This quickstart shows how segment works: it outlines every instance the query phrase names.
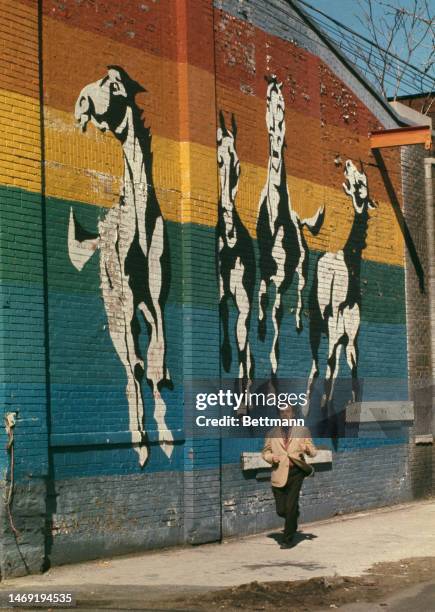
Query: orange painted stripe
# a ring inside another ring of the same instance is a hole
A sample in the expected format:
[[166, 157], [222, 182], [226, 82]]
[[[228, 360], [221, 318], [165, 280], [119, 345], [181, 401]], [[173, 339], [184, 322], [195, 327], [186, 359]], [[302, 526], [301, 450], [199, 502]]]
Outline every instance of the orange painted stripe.
[[[167, 139], [192, 142], [214, 148], [216, 124], [211, 115], [215, 102], [213, 78], [211, 74], [187, 64], [178, 64], [139, 52], [126, 46], [122, 49], [124, 67], [136, 80], [141, 73], [147, 76], [144, 85], [148, 93], [137, 96], [138, 103], [144, 110], [145, 123], [152, 127], [153, 133]], [[295, 112], [290, 102], [286, 111], [287, 139], [286, 160], [289, 173], [301, 178], [335, 187], [337, 182], [330, 169], [338, 152], [344, 157], [370, 161], [368, 140], [347, 127], [336, 129], [329, 125], [322, 126], [321, 120]], [[46, 103], [55, 108], [73, 113], [76, 97], [84, 85], [100, 77], [105, 73], [107, 64], [114, 63], [120, 58], [114, 52], [111, 41], [88, 32], [78, 32], [80, 45], [86, 52], [77, 71], [76, 61], [71, 52], [71, 33], [77, 31], [61, 23], [47, 20], [48, 43], [45, 47], [45, 64], [47, 89]], [[238, 149], [241, 160], [264, 167], [267, 163], [268, 140], [265, 124], [265, 101], [255, 96], [248, 96], [231, 88], [218, 84], [217, 99], [219, 108], [236, 113], [238, 125]], [[68, 74], [68, 88], [64, 82], [64, 74]], [[179, 100], [188, 103], [180, 105]]]
[[[149, 0], [144, 2], [128, 0], [110, 0], [104, 3], [98, 2], [77, 2], [65, 0], [62, 4], [56, 0], [43, 0], [43, 14], [58, 23], [66, 24], [75, 29], [85, 31], [93, 35], [103, 36], [110, 40], [112, 44], [119, 44], [172, 61], [185, 61], [199, 68], [213, 72], [213, 4], [210, 0]], [[178, 44], [178, 39], [186, 39], [186, 44], [183, 51]], [[180, 11], [184, 12], [186, 18], [180, 23]]]
[[[268, 52], [272, 61], [285, 68], [291, 66], [293, 74], [299, 76], [292, 92], [292, 78], [285, 80], [287, 138], [286, 161], [288, 171], [294, 176], [335, 187], [337, 183], [333, 165], [336, 156], [373, 163], [367, 139], [368, 131], [378, 127], [367, 109], [323, 66], [323, 78], [328, 85], [321, 99], [319, 92], [319, 61], [303, 50], [276, 37], [268, 37], [260, 30], [218, 11], [216, 27], [217, 62], [217, 90], [215, 95], [214, 75], [189, 63], [180, 64], [157, 56], [158, 47], [152, 46], [155, 52], [141, 52], [128, 41], [121, 43], [109, 36], [110, 27], [103, 29], [104, 37], [95, 24], [86, 31], [77, 28], [79, 15], [86, 15], [86, 20], [101, 24], [109, 18], [89, 4], [66, 3], [67, 15], [50, 10], [44, 21], [45, 104], [72, 114], [78, 93], [84, 85], [102, 76], [108, 64], [121, 63], [139, 82], [143, 74], [148, 93], [138, 96], [138, 103], [143, 108], [146, 123], [152, 127], [153, 133], [167, 139], [193, 142], [210, 147], [215, 147], [216, 122], [213, 113], [216, 94], [218, 109], [235, 113], [239, 129], [237, 146], [241, 160], [262, 167], [267, 163], [268, 142], [264, 119], [266, 86], [263, 75], [266, 65], [253, 73], [247, 58], [231, 63], [225, 43], [232, 40], [255, 41], [257, 62], [262, 62]], [[191, 3], [177, 2], [177, 20], [169, 9], [167, 19], [180, 22], [178, 48], [174, 52], [179, 59], [194, 61], [190, 32], [192, 18]], [[27, 40], [23, 27], [33, 27], [32, 52], [37, 60], [36, 2], [30, 6], [11, 0], [0, 0], [9, 19], [15, 10], [29, 16], [30, 22], [19, 20], [20, 31], [13, 30], [11, 34], [18, 40]], [[37, 98], [37, 75], [32, 65], [31, 74], [24, 73], [23, 86], [28, 95]], [[4, 89], [16, 92], [19, 81], [16, 70], [11, 77], [5, 76]], [[336, 112], [338, 94], [350, 110], [357, 107], [356, 115]], [[210, 29], [211, 15], [203, 7], [199, 13], [204, 21], [204, 30]], [[251, 95], [239, 88], [250, 83], [257, 95]], [[400, 193], [400, 176], [393, 176], [397, 192]], [[391, 151], [391, 159], [398, 163], [397, 153]], [[204, 55], [211, 52], [203, 40]], [[4, 54], [7, 63], [9, 50], [6, 44]], [[384, 186], [379, 182], [375, 189], [382, 191]], [[143, 23], [149, 27], [148, 16]], [[54, 9], [59, 3], [49, 4]], [[160, 27], [165, 23], [161, 16]]]
[[[331, 74], [331, 84], [320, 92], [320, 77], [328, 79], [327, 69], [317, 57], [299, 47], [218, 10], [214, 11], [215, 26], [216, 58], [213, 47], [213, 18], [209, 0], [161, 0], [144, 11], [139, 3], [126, 3], [120, 0], [114, 0], [102, 6], [97, 3], [58, 2], [54, 0], [45, 0], [43, 30], [45, 54], [44, 59], [48, 102], [50, 106], [64, 110], [71, 108], [84, 82], [97, 79], [110, 63], [120, 64], [138, 80], [144, 79], [160, 93], [161, 103], [166, 104], [173, 94], [176, 68], [166, 66], [181, 61], [198, 70], [195, 83], [201, 91], [201, 105], [213, 104], [215, 69], [217, 83], [236, 92], [244, 92], [243, 102], [249, 107], [252, 97], [258, 98], [263, 107], [266, 88], [263, 75], [276, 72], [283, 82], [287, 107], [308, 116], [319, 118], [333, 125], [345, 125], [345, 112], [341, 113], [335, 108], [340, 101], [351, 110], [357, 106], [361, 120], [355, 121], [352, 112], [350, 129], [364, 135], [379, 126], [375, 118], [352, 94], [335, 75]], [[36, 20], [36, 2], [30, 0], [25, 5], [22, 0], [16, 6], [31, 7]], [[64, 87], [64, 79], [67, 72], [69, 87]], [[0, 0], [13, 7], [13, 0]], [[28, 79], [23, 79], [19, 86], [25, 87]], [[9, 89], [23, 93], [27, 92], [9, 87]], [[127, 25], [134, 26], [137, 30], [129, 30]], [[135, 14], [129, 17], [130, 9]], [[171, 138], [175, 134], [164, 134]]]
[[35, 98], [39, 96], [38, 58], [38, 23], [37, 2], [30, 6], [14, 0], [0, 0], [0, 88]]

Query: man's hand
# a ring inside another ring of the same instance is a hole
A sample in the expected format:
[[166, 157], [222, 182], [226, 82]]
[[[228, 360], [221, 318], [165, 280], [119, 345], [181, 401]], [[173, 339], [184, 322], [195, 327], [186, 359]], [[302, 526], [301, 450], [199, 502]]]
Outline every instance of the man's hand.
[[272, 455], [272, 459], [273, 463], [279, 463], [280, 461], [280, 456], [278, 455]]

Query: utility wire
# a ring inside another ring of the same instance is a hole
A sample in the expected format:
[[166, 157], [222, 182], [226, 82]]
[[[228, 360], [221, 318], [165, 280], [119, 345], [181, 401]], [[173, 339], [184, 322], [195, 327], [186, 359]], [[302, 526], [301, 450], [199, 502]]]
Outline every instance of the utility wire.
[[[324, 23], [319, 20], [314, 20], [321, 25], [323, 29], [330, 33], [331, 38], [336, 35], [339, 40], [333, 39], [333, 42], [338, 45], [340, 49], [343, 49], [352, 54], [356, 65], [361, 69], [366, 71], [367, 67], [364, 63], [364, 59], [359, 56], [357, 49], [353, 46], [353, 42], [348, 38], [343, 36], [339, 30]], [[422, 87], [425, 83], [421, 77], [418, 77], [405, 72], [402, 76], [401, 85], [407, 85], [414, 91], [417, 77]], [[381, 55], [374, 53], [371, 61], [375, 67], [379, 68], [383, 67], [385, 61]], [[386, 75], [385, 82], [391, 86], [395, 85], [394, 77], [387, 73]], [[432, 89], [435, 83], [435, 79], [432, 80], [430, 76], [426, 75], [427, 85], [428, 88]], [[360, 43], [361, 49], [366, 53], [370, 52], [366, 45]], [[390, 69], [394, 69], [395, 65], [391, 62]]]
[[[285, 23], [285, 29], [294, 32], [297, 37], [306, 39], [308, 43], [313, 44], [313, 37], [305, 31], [309, 29], [309, 24], [294, 13], [290, 13], [286, 10], [278, 5], [274, 8], [283, 15], [283, 20], [281, 24]], [[412, 90], [406, 91], [402, 86], [402, 91], [408, 95], [415, 95], [415, 78], [411, 77], [406, 83]], [[352, 61], [361, 74], [367, 76], [367, 66], [359, 64], [357, 61]], [[355, 60], [360, 60], [355, 49], [350, 46], [346, 47], [342, 44], [341, 48], [346, 50], [354, 56]], [[331, 49], [325, 42], [320, 39], [315, 39], [316, 44], [322, 47], [330, 53]], [[384, 80], [392, 87], [396, 84], [393, 75], [390, 80]], [[338, 43], [325, 33], [326, 37], [335, 45], [339, 47]], [[306, 15], [316, 23], [318, 22], [313, 16], [308, 14]], [[372, 80], [373, 86], [380, 90], [376, 82]], [[296, 23], [302, 25], [304, 30], [300, 28], [296, 27]], [[289, 7], [293, 4], [295, 0], [289, 0]], [[378, 59], [381, 63], [384, 59], [379, 55]], [[323, 32], [323, 26], [319, 27]], [[367, 41], [372, 45], [371, 41]], [[379, 95], [383, 94], [379, 91]], [[291, 22], [295, 24], [293, 26]], [[353, 43], [349, 42], [350, 45]], [[297, 1], [302, 2], [302, 0]]]
[[[319, 20], [315, 19], [316, 23], [319, 23], [324, 29], [331, 33], [331, 37], [336, 36], [338, 40], [333, 41], [341, 48], [346, 48], [358, 59], [362, 60], [364, 59], [359, 57], [357, 51], [354, 46], [351, 48], [345, 47], [343, 40], [352, 45], [355, 43], [350, 38], [346, 37], [336, 28]], [[423, 86], [426, 81], [428, 87], [432, 88], [435, 83], [435, 79], [426, 74], [425, 78], [420, 75], [418, 77], [405, 72], [403, 76], [403, 81], [413, 86], [417, 77]], [[374, 57], [377, 61], [376, 66], [379, 67], [383, 65], [385, 61], [383, 57], [379, 54], [374, 53]], [[361, 48], [366, 52], [373, 52], [373, 49], [369, 49], [365, 43], [358, 41]], [[393, 58], [389, 58], [391, 62], [390, 68], [394, 68], [395, 66], [394, 62], [398, 62]]]
[[[300, 24], [306, 29], [309, 27], [306, 21], [305, 21], [295, 14], [290, 14], [282, 8], [277, 5], [275, 8], [285, 16], [285, 25], [287, 30], [292, 30], [297, 36], [305, 38], [309, 43], [313, 42], [313, 37], [290, 23], [292, 21]], [[409, 95], [415, 94], [415, 79], [411, 77], [407, 84], [411, 89], [407, 91], [402, 87], [403, 92]], [[359, 64], [354, 60], [354, 64], [362, 74], [367, 74], [367, 66]], [[329, 46], [319, 39], [315, 43], [321, 46], [327, 51], [331, 50]], [[353, 54], [354, 57], [359, 60], [359, 58], [355, 49], [351, 47], [347, 47], [346, 50]], [[392, 87], [394, 87], [396, 83], [393, 76], [387, 75], [393, 80], [384, 80]], [[333, 39], [326, 34], [328, 38], [333, 44], [338, 45]], [[372, 81], [374, 86], [379, 89], [376, 81]], [[384, 59], [380, 56], [378, 58], [381, 63]], [[308, 16], [316, 22], [316, 20], [310, 15]], [[341, 48], [345, 48], [343, 44]], [[380, 91], [378, 92], [382, 95]]]
[[435, 80], [426, 73], [414, 65], [408, 62], [399, 56], [375, 43], [368, 38], [330, 16], [303, 0], [297, 0], [299, 4], [301, 4], [313, 11], [321, 15], [328, 20], [332, 22], [342, 30], [345, 30], [354, 36], [386, 54], [414, 71], [424, 77], [430, 79], [433, 84]]
[[[331, 24], [327, 24], [321, 20], [307, 13], [314, 23], [318, 25], [332, 43], [337, 46], [339, 50], [344, 50], [351, 55], [350, 59], [355, 66], [361, 72], [368, 78], [378, 90], [380, 85], [374, 75], [367, 74], [367, 65], [363, 58], [359, 55], [355, 45], [358, 44], [364, 52], [371, 54], [371, 62], [373, 66], [379, 69], [383, 68], [386, 61], [384, 57], [379, 53], [379, 48], [371, 42], [370, 49], [364, 41], [352, 39], [337, 28]], [[424, 73], [415, 74], [408, 71], [401, 74], [400, 85], [400, 93], [403, 95], [415, 95], [417, 87], [419, 92], [424, 89], [432, 91], [434, 89], [435, 79]], [[397, 85], [397, 81], [395, 71], [402, 71], [403, 67], [398, 64], [394, 58], [388, 57], [389, 63], [386, 67], [384, 82], [394, 90]], [[297, 21], [307, 27], [307, 23], [300, 18], [292, 16], [293, 21]], [[301, 31], [299, 33], [305, 36]], [[324, 47], [328, 47], [322, 43]]]

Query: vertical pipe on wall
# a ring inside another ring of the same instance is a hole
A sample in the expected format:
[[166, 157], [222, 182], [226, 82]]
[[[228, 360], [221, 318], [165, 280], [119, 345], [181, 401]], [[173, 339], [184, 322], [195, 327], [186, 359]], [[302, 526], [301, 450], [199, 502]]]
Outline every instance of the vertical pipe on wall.
[[[215, 133], [217, 133], [218, 125], [218, 119], [217, 115], [218, 111], [217, 80], [216, 40], [215, 17], [215, 10], [213, 0], [211, 3], [213, 39], [213, 62], [214, 84], [215, 114]], [[223, 534], [223, 493], [222, 489], [223, 483], [223, 467], [222, 463], [223, 457], [223, 450], [221, 429], [219, 431], [219, 480], [220, 506], [219, 510], [220, 516], [220, 537], [222, 540]], [[219, 362], [218, 373], [220, 386], [222, 387], [222, 361], [220, 352], [220, 348], [222, 345], [222, 334], [220, 317], [219, 316], [218, 321]], [[216, 156], [216, 187], [218, 196], [219, 198], [219, 174], [217, 160]], [[217, 251], [215, 255], [217, 258]]]
[[[429, 264], [428, 269], [428, 284], [430, 315], [432, 372], [431, 381], [432, 403], [432, 408], [434, 407], [435, 399], [435, 297], [435, 219], [434, 188], [434, 173], [435, 157], [425, 158], [425, 189], [427, 236], [428, 260]], [[435, 413], [433, 410], [432, 425], [432, 433], [435, 434]]]
[[[208, 139], [208, 147], [215, 147], [216, 130], [215, 81], [211, 79], [198, 87], [198, 71], [195, 67], [195, 57], [201, 56], [210, 73], [213, 69], [214, 51], [209, 43], [213, 41], [212, 3], [208, 0], [198, 0], [194, 4], [187, 0], [178, 0], [176, 4], [177, 34], [177, 62], [179, 94], [179, 123], [181, 183], [182, 269], [183, 282], [182, 287], [186, 315], [183, 319], [183, 375], [184, 397], [192, 397], [195, 380], [201, 376], [198, 366], [198, 354], [207, 352], [207, 362], [214, 365], [201, 378], [217, 377], [219, 356], [216, 336], [212, 336], [208, 344], [204, 347], [204, 340], [198, 327], [194, 306], [199, 297], [198, 288], [202, 273], [197, 264], [203, 246], [199, 240], [194, 221], [196, 208], [199, 202], [209, 213], [216, 205], [218, 196], [213, 177], [203, 177], [209, 181], [210, 190], [205, 198], [200, 186], [194, 177], [198, 160], [194, 144], [198, 126], [203, 127]], [[221, 450], [220, 441], [215, 439], [199, 440], [191, 433], [185, 443], [184, 488], [184, 538], [186, 542], [197, 544], [221, 540], [221, 485], [220, 478]], [[218, 303], [217, 285], [211, 292], [213, 303]], [[211, 312], [209, 320], [215, 322], [215, 315]], [[189, 411], [192, 407], [184, 405], [184, 409]], [[214, 132], [208, 130], [212, 125]]]
[[45, 154], [44, 77], [43, 42], [43, 0], [38, 0], [38, 65], [39, 99], [40, 141], [41, 152], [40, 156], [41, 198], [42, 259], [43, 277], [43, 295], [44, 343], [44, 356], [46, 395], [46, 414], [48, 467], [46, 495], [45, 548], [44, 570], [50, 566], [49, 558], [52, 541], [52, 521], [55, 508], [50, 508], [50, 500], [55, 500], [54, 479], [52, 460], [50, 449], [51, 419], [51, 382], [50, 378], [49, 329], [48, 282], [48, 261], [46, 187]]

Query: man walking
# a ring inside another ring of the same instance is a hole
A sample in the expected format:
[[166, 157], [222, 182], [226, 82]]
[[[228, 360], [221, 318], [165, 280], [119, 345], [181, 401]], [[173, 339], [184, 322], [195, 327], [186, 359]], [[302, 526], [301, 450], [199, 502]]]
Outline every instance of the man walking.
[[[313, 473], [313, 468], [305, 462], [304, 454], [314, 457], [317, 452], [307, 429], [300, 426], [281, 426], [271, 430], [266, 438], [262, 454], [264, 460], [272, 465], [271, 483], [276, 505], [277, 514], [285, 519], [284, 534], [284, 541], [280, 548], [289, 548], [293, 546], [292, 539], [296, 532], [299, 513], [299, 495], [304, 478]], [[286, 409], [280, 411], [281, 420], [289, 420], [294, 418], [294, 409], [289, 405]]]

